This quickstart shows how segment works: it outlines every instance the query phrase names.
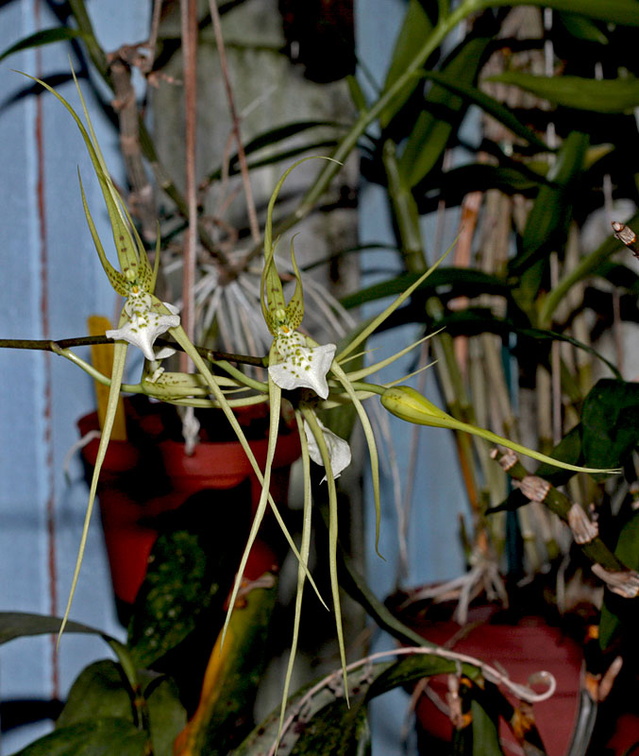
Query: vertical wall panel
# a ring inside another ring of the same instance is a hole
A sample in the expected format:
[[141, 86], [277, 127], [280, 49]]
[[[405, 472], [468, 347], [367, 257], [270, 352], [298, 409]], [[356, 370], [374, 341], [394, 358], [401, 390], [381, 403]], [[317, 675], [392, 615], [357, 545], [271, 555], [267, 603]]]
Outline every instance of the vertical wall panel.
[[[413, 480], [407, 534], [407, 574], [399, 575], [400, 548], [397, 511], [393, 503], [394, 489], [392, 477], [387, 473], [382, 480], [382, 519], [380, 549], [385, 561], [376, 555], [372, 494], [368, 494], [367, 547], [368, 582], [382, 599], [395, 589], [399, 581], [404, 588], [459, 576], [464, 568], [458, 533], [457, 513], [466, 510], [466, 496], [458, 470], [454, 441], [447, 431], [424, 427], [417, 430], [396, 418], [388, 418], [393, 450], [402, 486], [406, 492], [413, 443], [417, 443], [417, 462]], [[358, 58], [377, 84], [382, 87], [393, 48], [407, 5], [403, 0], [355, 0]], [[374, 751], [387, 756], [409, 756], [416, 752], [414, 744], [400, 742], [409, 709], [409, 696], [399, 689], [372, 701], [371, 720]], [[360, 191], [360, 243], [395, 244], [385, 193], [379, 186], [364, 184]], [[363, 260], [363, 280], [369, 284], [390, 277], [401, 270], [397, 254], [389, 250], [366, 253]], [[371, 343], [377, 360], [389, 355], [420, 337], [419, 328], [406, 326], [375, 338]], [[386, 376], [389, 381], [416, 369], [412, 359], [403, 359], [395, 364]], [[384, 633], [377, 632], [373, 647], [375, 651], [392, 649], [395, 641]], [[441, 401], [432, 375], [427, 375], [425, 393], [436, 403]], [[433, 228], [426, 222], [423, 229], [424, 239], [434, 239]], [[367, 87], [367, 77], [361, 76], [363, 84]]]
[[[51, 95], [11, 99], [28, 84], [11, 68], [45, 76], [69, 73], [69, 47], [62, 42], [12, 57], [0, 63], [0, 286], [0, 338], [64, 338], [84, 334], [87, 315], [97, 311], [112, 316], [117, 303], [100, 267], [83, 215], [77, 176], [79, 167], [106, 248], [110, 250], [110, 235], [101, 195], [79, 134], [69, 115]], [[75, 421], [94, 406], [92, 380], [66, 360], [47, 354], [0, 350], [0, 609], [60, 614], [65, 607], [88, 494], [76, 459], [71, 467], [71, 483], [64, 478], [62, 466], [67, 451], [78, 438]], [[80, 669], [92, 660], [109, 654], [101, 640], [70, 635], [62, 641], [59, 659], [49, 638], [13, 642], [0, 650], [0, 696], [3, 700], [63, 696]], [[116, 621], [101, 532], [95, 516], [72, 617], [122, 637], [123, 631]], [[147, 32], [149, 1], [94, 0], [87, 5], [107, 49], [143, 40]], [[14, 0], [0, 7], [0, 51], [36, 30], [56, 24], [42, 0]], [[117, 135], [93, 110], [96, 128], [107, 160], [116, 177], [123, 175], [118, 162]], [[37, 733], [35, 729], [5, 735], [0, 752], [10, 753]], [[73, 85], [63, 85], [59, 91], [77, 106]]]

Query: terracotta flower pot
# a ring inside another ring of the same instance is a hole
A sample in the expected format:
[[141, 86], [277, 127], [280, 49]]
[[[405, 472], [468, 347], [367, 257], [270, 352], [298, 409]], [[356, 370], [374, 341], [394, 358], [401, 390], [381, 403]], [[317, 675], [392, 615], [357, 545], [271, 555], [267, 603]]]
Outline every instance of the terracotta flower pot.
[[[468, 625], [463, 629], [455, 621], [425, 622], [415, 628], [427, 639], [439, 645], [449, 644], [452, 649], [479, 659], [506, 672], [514, 682], [526, 684], [531, 676], [541, 671], [550, 672], [555, 677], [557, 688], [553, 696], [546, 701], [534, 704], [534, 718], [548, 756], [564, 756], [569, 746], [577, 714], [581, 667], [583, 659], [583, 648], [574, 640], [564, 635], [558, 628], [549, 626], [541, 617], [525, 617], [515, 624], [503, 624], [491, 621], [490, 607], [481, 607], [470, 612]], [[436, 739], [448, 742], [452, 739], [452, 723], [427, 696], [421, 696], [416, 712], [421, 727]], [[517, 751], [518, 745], [508, 726], [500, 722], [500, 737]], [[435, 680], [432, 684], [435, 693], [444, 698], [446, 690], [445, 680]]]
[[[111, 441], [102, 469], [98, 490], [101, 516], [114, 591], [117, 599], [126, 604], [132, 604], [145, 577], [149, 555], [158, 534], [154, 521], [159, 515], [178, 508], [196, 493], [205, 490], [226, 490], [236, 488], [246, 480], [250, 481], [251, 503], [254, 509], [260, 497], [261, 486], [242, 447], [235, 441], [203, 441], [197, 445], [192, 455], [187, 455], [183, 444], [170, 438], [162, 414], [164, 405], [147, 404], [142, 414], [127, 400], [127, 425], [130, 441]], [[300, 454], [300, 444], [297, 432], [290, 430], [279, 435], [272, 472], [271, 491], [275, 501], [283, 502], [287, 499], [290, 467]], [[268, 443], [266, 437], [254, 438], [249, 437], [249, 443], [259, 465], [264, 467]], [[81, 450], [89, 474], [93, 471], [99, 442], [96, 437]], [[96, 412], [79, 419], [78, 424], [81, 436], [99, 428]]]

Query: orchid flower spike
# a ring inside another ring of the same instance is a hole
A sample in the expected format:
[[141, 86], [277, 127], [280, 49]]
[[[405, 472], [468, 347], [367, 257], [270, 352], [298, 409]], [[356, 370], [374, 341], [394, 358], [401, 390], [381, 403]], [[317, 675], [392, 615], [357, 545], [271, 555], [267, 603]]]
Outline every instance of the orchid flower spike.
[[153, 345], [156, 339], [171, 328], [177, 328], [181, 322], [173, 305], [163, 303], [153, 295], [160, 256], [156, 249], [156, 265], [152, 268], [145, 248], [126, 206], [113, 182], [96, 137], [81, 90], [77, 88], [86, 121], [86, 126], [66, 99], [45, 82], [38, 81], [57, 98], [72, 116], [80, 130], [100, 185], [107, 209], [120, 267], [119, 271], [111, 264], [104, 250], [89, 208], [81, 179], [80, 184], [84, 210], [95, 247], [102, 265], [115, 291], [127, 298], [120, 319], [119, 328], [107, 331], [106, 336], [115, 340], [124, 341], [139, 347], [148, 360], [162, 359], [174, 351], [165, 349], [154, 352]]
[[329, 394], [327, 375], [331, 368], [336, 351], [336, 344], [319, 345], [310, 338], [297, 330], [302, 322], [304, 314], [303, 292], [300, 272], [296, 262], [293, 245], [291, 241], [291, 260], [296, 281], [295, 290], [287, 304], [285, 300], [281, 281], [274, 260], [274, 250], [272, 245], [266, 246], [266, 257], [261, 280], [261, 302], [263, 315], [268, 328], [274, 338], [269, 357], [269, 377], [280, 389], [289, 390], [300, 388], [310, 388], [322, 399], [326, 399]]
[[621, 472], [614, 469], [592, 468], [575, 465], [553, 458], [500, 436], [488, 430], [458, 420], [436, 406], [412, 387], [403, 385], [388, 388], [381, 394], [381, 403], [387, 411], [403, 420], [415, 424], [444, 428], [465, 432], [482, 438], [492, 443], [498, 444], [537, 461], [575, 472], [600, 473], [607, 473], [611, 474]]

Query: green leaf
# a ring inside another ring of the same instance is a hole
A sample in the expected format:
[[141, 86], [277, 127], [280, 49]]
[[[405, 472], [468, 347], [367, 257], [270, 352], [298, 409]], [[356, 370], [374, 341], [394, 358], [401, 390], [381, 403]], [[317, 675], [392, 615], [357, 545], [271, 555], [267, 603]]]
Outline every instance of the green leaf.
[[[409, 0], [402, 27], [398, 35], [397, 40], [389, 66], [383, 91], [387, 91], [399, 78], [405, 71], [407, 67], [423, 47], [424, 41], [432, 32], [433, 26], [422, 3], [418, 0]], [[422, 81], [421, 76], [416, 74], [397, 94], [380, 114], [380, 124], [385, 128], [396, 114], [406, 102], [418, 84]]]
[[[466, 100], [437, 83], [433, 84], [424, 101], [424, 109], [417, 118], [399, 161], [399, 168], [404, 184], [411, 188], [417, 185], [433, 168], [439, 162], [467, 107]], [[475, 82], [480, 68], [483, 63], [484, 54], [491, 38], [487, 37], [475, 37], [470, 39], [458, 47], [447, 61], [444, 71], [449, 80], [456, 80], [463, 84], [469, 85]]]
[[[445, 172], [437, 182], [441, 187], [441, 192], [438, 196], [426, 198], [431, 205], [441, 199], [445, 200], [447, 206], [459, 205], [467, 194], [474, 191], [480, 191], [484, 192], [490, 189], [498, 189], [507, 195], [520, 194], [528, 196], [535, 196], [539, 189], [540, 185], [547, 183], [544, 178], [522, 166], [509, 165], [501, 166], [475, 163], [457, 167]], [[423, 211], [422, 203], [418, 197], [418, 208]]]
[[599, 80], [573, 76], [537, 76], [521, 72], [510, 71], [499, 75], [490, 77], [489, 80], [514, 85], [560, 106], [600, 113], [631, 113], [639, 104], [639, 80], [633, 77]]
[[101, 660], [90, 665], [81, 672], [71, 687], [66, 704], [57, 721], [56, 728], [61, 729], [94, 719], [98, 713], [103, 718], [128, 719], [132, 725], [131, 712], [131, 699], [126, 678], [119, 664], [112, 660]]
[[639, 513], [635, 513], [622, 529], [615, 550], [615, 555], [631, 570], [639, 571]]
[[[127, 720], [133, 725], [132, 713], [135, 709], [128, 683], [121, 667], [112, 660], [103, 660], [92, 664], [82, 671], [72, 686], [65, 706], [56, 723], [56, 730], [68, 729], [84, 722], [91, 723], [99, 715], [103, 718]], [[186, 713], [179, 699], [175, 684], [168, 678], [149, 672], [140, 674], [148, 708], [155, 756], [172, 756], [174, 740], [186, 724]]]
[[147, 667], [184, 641], [207, 612], [212, 644], [223, 619], [223, 605], [231, 586], [239, 560], [250, 517], [250, 501], [246, 485], [231, 492], [206, 490], [196, 495], [179, 510], [168, 515], [160, 524], [161, 532], [152, 550], [146, 577], [137, 597], [129, 627], [129, 643], [134, 660], [139, 667]]
[[596, 460], [598, 465], [622, 466], [639, 443], [639, 384], [609, 379], [601, 379], [593, 388], [585, 399], [582, 414], [582, 445], [585, 463], [589, 465]]
[[472, 752], [473, 756], [503, 756], [504, 752], [501, 748], [497, 723], [477, 700], [472, 700], [471, 704], [472, 726]]
[[78, 38], [84, 38], [84, 34], [77, 30], [66, 27], [53, 27], [53, 28], [42, 30], [35, 33], [24, 38], [3, 51], [0, 55], [0, 61], [20, 51], [34, 48], [61, 41], [66, 41]]
[[[579, 132], [571, 132], [564, 142], [548, 177], [551, 185], [542, 185], [534, 205], [528, 217], [522, 238], [522, 250], [511, 263], [510, 270], [514, 275], [521, 275], [540, 260], [546, 258], [551, 251], [563, 248], [572, 213], [573, 190], [582, 171], [588, 144], [588, 136]], [[526, 289], [524, 293], [534, 299], [539, 284], [535, 281], [536, 285], [530, 290]]]
[[187, 721], [187, 714], [184, 707], [180, 701], [177, 688], [173, 680], [167, 677], [162, 677], [158, 681], [157, 677], [146, 686], [145, 693], [148, 705], [154, 756], [173, 756], [174, 752], [173, 746], [176, 738], [186, 725]]
[[451, 75], [447, 72], [433, 72], [424, 72], [424, 77], [440, 84], [445, 88], [458, 95], [469, 104], [475, 104], [498, 121], [516, 135], [545, 152], [551, 149], [539, 137], [535, 132], [524, 124], [514, 115], [513, 111], [477, 88], [467, 84], [457, 76]]
[[572, 345], [599, 360], [606, 365], [616, 378], [621, 379], [621, 375], [615, 364], [611, 362], [602, 354], [589, 345], [574, 338], [568, 335], [545, 329], [529, 328], [527, 329], [512, 329], [519, 335], [537, 343], [546, 341], [550, 342], [555, 341], [564, 342]]
[[639, 5], [636, 0], [503, 0], [478, 0], [473, 4], [476, 11], [495, 7], [528, 5], [551, 8], [555, 10], [578, 13], [584, 16], [610, 23], [615, 23], [634, 26], [639, 26]]
[[275, 579], [269, 588], [255, 588], [247, 593], [241, 606], [237, 606], [231, 616], [224, 641], [219, 635], [208, 663], [198, 707], [182, 737], [185, 746], [184, 753], [203, 754], [207, 756], [227, 756], [252, 725], [252, 711], [258, 687], [267, 661], [267, 642], [277, 594], [277, 585]]
[[[336, 697], [334, 690], [329, 686], [316, 686], [317, 680], [300, 689], [293, 695], [289, 697], [286, 712], [286, 716], [295, 716], [298, 722], [301, 718], [306, 722], [325, 707], [333, 703]], [[280, 707], [277, 707], [233, 752], [233, 756], [253, 756], [259, 753], [267, 753], [277, 741], [280, 721]], [[391, 666], [393, 662], [378, 662], [371, 668], [365, 665], [349, 673], [348, 682], [351, 697], [357, 704], [359, 692], [370, 685], [372, 679]], [[281, 744], [291, 748], [301, 731], [301, 727], [295, 729], [290, 735], [286, 735]], [[302, 717], [299, 707], [304, 700], [304, 712]], [[310, 694], [311, 689], [315, 689], [314, 693]]]
[[291, 756], [360, 756], [370, 742], [367, 713], [365, 707], [357, 706], [355, 702], [351, 702], [351, 709], [348, 708], [343, 700], [339, 699], [326, 706], [317, 714], [306, 725], [291, 752]]
[[[419, 653], [417, 654], [404, 656], [379, 675], [371, 682], [366, 695], [367, 702], [395, 688], [416, 682], [426, 677], [457, 672], [459, 668], [458, 661], [451, 659], [446, 659], [439, 656]], [[478, 673], [476, 668], [464, 663], [461, 667], [462, 672], [470, 678], [476, 678]]]
[[100, 717], [57, 730], [18, 752], [15, 756], [142, 756], [147, 742], [145, 733], [134, 727], [131, 722], [125, 719]]
[[[636, 638], [639, 627], [639, 605], [637, 599], [631, 600], [617, 596], [606, 590], [604, 597], [604, 601], [601, 612], [599, 631], [599, 645], [606, 650], [623, 627], [625, 636], [632, 639]], [[636, 512], [625, 524], [620, 533], [615, 551], [615, 555], [630, 569], [639, 571], [639, 512]]]
[[[0, 612], [0, 644], [6, 643], [17, 638], [35, 636], [47, 634], [58, 634], [62, 623], [62, 618], [36, 614], [17, 612]], [[99, 635], [108, 641], [115, 640], [99, 630], [77, 622], [69, 621], [66, 626], [67, 632]]]
[[592, 42], [602, 45], [607, 45], [609, 41], [608, 38], [598, 25], [591, 20], [577, 13], [567, 12], [560, 12], [558, 15], [560, 21], [569, 34], [578, 39], [588, 42]]
[[181, 642], [194, 630], [202, 611], [208, 605], [211, 576], [207, 572], [206, 555], [198, 542], [198, 536], [182, 531], [158, 537], [151, 556], [149, 571], [140, 592], [129, 628], [129, 641], [133, 657], [139, 667], [147, 667]]
[[[416, 290], [427, 296], [433, 294], [444, 287], [451, 297], [462, 296], [472, 297], [487, 293], [504, 296], [508, 296], [511, 288], [498, 277], [475, 270], [449, 267], [442, 267], [431, 272], [429, 277], [423, 280]], [[360, 306], [363, 304], [390, 296], [401, 295], [420, 278], [420, 274], [407, 273], [360, 290], [343, 298], [340, 303], [348, 309]]]

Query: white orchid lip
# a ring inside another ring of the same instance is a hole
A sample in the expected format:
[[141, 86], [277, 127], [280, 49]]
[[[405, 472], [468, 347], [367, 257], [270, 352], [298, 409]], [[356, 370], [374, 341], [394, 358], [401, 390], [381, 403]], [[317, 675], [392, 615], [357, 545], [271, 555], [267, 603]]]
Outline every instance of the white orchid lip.
[[[346, 441], [324, 426], [318, 418], [317, 423], [322, 431], [329, 455], [333, 477], [334, 479], [338, 478], [343, 470], [350, 465], [352, 457], [350, 446]], [[310, 426], [305, 420], [303, 425], [308, 443], [308, 449], [310, 458], [316, 463], [323, 466], [324, 464], [318, 444]], [[326, 476], [322, 481], [326, 480]]]
[[319, 346], [310, 344], [307, 338], [298, 332], [282, 326], [275, 337], [273, 354], [280, 360], [269, 366], [268, 371], [271, 378], [276, 385], [282, 389], [289, 390], [300, 388], [309, 388], [315, 391], [320, 398], [326, 399], [329, 393], [329, 389], [326, 376], [331, 367], [336, 351], [336, 345], [328, 344]]
[[156, 312], [152, 307], [153, 299], [150, 294], [133, 290], [123, 308], [124, 312], [128, 319], [120, 328], [106, 331], [106, 337], [115, 340], [123, 340], [139, 348], [147, 360], [152, 361], [170, 356], [174, 351], [169, 346], [154, 350], [154, 344], [157, 338], [172, 328], [179, 327], [180, 319], [177, 308], [169, 303], [164, 303], [170, 314]]

